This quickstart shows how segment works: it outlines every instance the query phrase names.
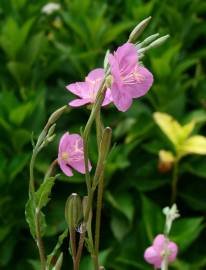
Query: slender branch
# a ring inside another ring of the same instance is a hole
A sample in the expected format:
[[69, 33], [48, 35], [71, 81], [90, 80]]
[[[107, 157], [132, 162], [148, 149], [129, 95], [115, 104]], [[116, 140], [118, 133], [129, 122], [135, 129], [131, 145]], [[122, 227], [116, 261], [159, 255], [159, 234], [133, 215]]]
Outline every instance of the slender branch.
[[44, 270], [46, 265], [46, 260], [44, 246], [43, 239], [42, 241], [41, 235], [39, 219], [39, 211], [37, 207], [36, 209], [35, 192], [34, 173], [34, 166], [37, 155], [39, 151], [38, 150], [37, 146], [36, 146], [33, 151], [33, 152], [30, 163], [30, 172], [29, 191], [29, 195], [33, 200], [35, 212], [34, 216], [35, 222], [35, 226], [36, 240], [39, 253], [39, 255], [41, 263], [41, 269]]
[[37, 149], [34, 149], [33, 152], [30, 163], [30, 173], [29, 188], [29, 194], [30, 196], [35, 193], [35, 189], [34, 176], [34, 164], [36, 159], [37, 153], [38, 155]]
[[80, 234], [80, 238], [77, 252], [75, 259], [74, 266], [74, 270], [78, 270], [79, 269], [79, 265], [82, 253], [84, 242], [85, 236], [85, 232], [84, 232]]
[[[90, 210], [92, 207], [93, 198], [94, 194], [94, 191], [91, 186], [91, 182], [89, 170], [89, 166], [88, 147], [88, 140], [91, 129], [97, 113], [104, 99], [106, 90], [106, 86], [105, 81], [106, 83], [106, 77], [108, 74], [109, 70], [107, 70], [104, 78], [101, 83], [99, 90], [98, 90], [95, 102], [93, 105], [91, 113], [85, 127], [83, 134], [83, 138], [84, 158], [85, 170], [86, 182], [88, 194], [88, 202], [86, 210], [85, 217], [84, 215], [83, 228], [87, 224], [89, 217]], [[75, 270], [78, 270], [83, 247], [85, 238], [86, 230], [81, 233], [78, 246], [76, 258], [74, 268], [75, 266]]]
[[39, 210], [37, 208], [35, 214], [35, 219], [36, 235], [36, 239], [39, 252], [40, 259], [41, 263], [41, 269], [44, 270], [45, 270], [46, 265], [46, 261], [44, 245], [43, 241], [41, 237], [40, 222], [39, 214], [40, 214]]
[[98, 186], [97, 203], [96, 217], [95, 234], [95, 254], [97, 257], [98, 259], [99, 252], [99, 248], [100, 234], [101, 218], [102, 202], [104, 186], [104, 174], [102, 171], [101, 177], [100, 175]]
[[70, 240], [71, 244], [72, 254], [73, 262], [75, 262], [76, 254], [76, 233], [75, 229], [72, 229], [70, 232]]
[[91, 128], [94, 121], [97, 113], [104, 99], [106, 88], [105, 81], [106, 79], [104, 78], [102, 82], [97, 95], [96, 100], [94, 104], [90, 115], [86, 125], [83, 133], [84, 151], [85, 172], [86, 178], [86, 182], [88, 191], [89, 191], [91, 187], [91, 183], [88, 165], [88, 139]]
[[99, 151], [100, 144], [102, 136], [103, 126], [101, 120], [101, 110], [100, 107], [98, 111], [97, 109], [96, 119], [95, 117], [96, 127], [97, 142], [98, 150]]
[[[38, 247], [41, 264], [41, 270], [45, 270], [46, 264], [46, 259], [44, 245], [41, 235], [40, 222], [40, 212], [36, 205], [35, 192], [34, 168], [34, 166], [38, 153], [44, 148], [46, 139], [47, 139], [47, 135], [53, 135], [48, 133], [51, 131], [52, 134], [53, 131], [49, 130], [52, 126], [67, 109], [67, 105], [56, 110], [49, 118], [44, 128], [40, 134], [37, 141], [36, 145], [34, 146], [32, 156], [30, 161], [30, 165], [29, 192], [29, 196], [33, 203], [33, 207], [35, 212], [34, 214], [35, 230], [37, 246]], [[52, 173], [56, 164], [56, 161], [54, 161], [48, 171], [45, 177]]]
[[45, 175], [44, 180], [44, 182], [47, 178], [55, 175], [56, 166], [58, 165], [58, 161], [56, 158], [51, 164], [48, 169]]

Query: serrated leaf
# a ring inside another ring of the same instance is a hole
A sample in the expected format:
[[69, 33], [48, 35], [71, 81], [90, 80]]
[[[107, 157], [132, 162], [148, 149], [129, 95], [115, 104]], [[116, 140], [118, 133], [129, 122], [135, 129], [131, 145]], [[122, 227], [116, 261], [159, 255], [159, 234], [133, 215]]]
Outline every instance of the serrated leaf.
[[48, 177], [50, 178], [46, 178], [46, 179], [40, 186], [36, 193], [36, 204], [38, 209], [40, 210], [44, 207], [46, 206], [50, 199], [49, 197], [51, 192], [51, 190], [55, 182], [56, 177]]
[[[28, 201], [26, 205], [25, 212], [26, 220], [29, 225], [30, 230], [31, 234], [35, 240], [36, 236], [36, 232], [35, 217], [35, 213], [36, 209], [35, 206], [34, 199], [31, 197]], [[39, 218], [40, 230], [41, 236], [43, 236], [45, 232], [46, 227], [46, 223], [44, 214], [40, 211], [39, 214]]]

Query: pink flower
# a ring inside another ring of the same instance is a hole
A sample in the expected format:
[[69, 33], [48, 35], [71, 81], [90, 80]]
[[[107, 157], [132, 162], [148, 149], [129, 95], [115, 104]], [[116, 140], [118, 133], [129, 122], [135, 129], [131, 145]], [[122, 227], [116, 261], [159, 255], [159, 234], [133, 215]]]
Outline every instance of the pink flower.
[[[74, 100], [69, 103], [70, 106], [74, 107], [78, 107], [87, 104], [94, 103], [98, 91], [101, 84], [101, 82], [104, 77], [104, 69], [100, 68], [92, 70], [85, 79], [85, 82], [78, 82], [70, 84], [66, 87], [66, 89], [78, 96], [79, 98]], [[107, 89], [104, 101], [103, 102], [102, 106], [108, 105], [112, 100], [111, 99], [111, 94], [110, 89]]]
[[138, 54], [135, 45], [130, 43], [126, 43], [118, 48], [114, 54], [110, 54], [108, 59], [110, 66], [111, 70], [111, 74], [113, 78], [111, 89], [111, 93], [113, 101], [118, 110], [123, 111], [123, 112], [129, 109], [132, 104], [132, 98], [138, 98], [146, 94], [152, 85], [153, 81], [153, 76], [150, 71], [138, 63]]
[[[157, 235], [153, 242], [153, 245], [149, 247], [145, 250], [144, 257], [145, 260], [149, 263], [153, 265], [154, 265], [155, 268], [161, 268], [161, 263], [162, 263], [165, 252], [165, 236], [162, 234], [158, 234], [160, 235]], [[176, 258], [178, 250], [178, 248], [176, 244], [173, 242], [171, 241], [170, 240], [166, 246], [166, 251], [170, 254], [168, 257], [168, 262], [173, 262]]]
[[[69, 134], [67, 131], [60, 139], [58, 155], [58, 162], [62, 171], [68, 176], [73, 176], [72, 169], [70, 168], [72, 168], [79, 172], [83, 174], [85, 174], [84, 154], [83, 149], [83, 140], [81, 136], [77, 134]], [[91, 165], [89, 161], [89, 170], [91, 170]]]

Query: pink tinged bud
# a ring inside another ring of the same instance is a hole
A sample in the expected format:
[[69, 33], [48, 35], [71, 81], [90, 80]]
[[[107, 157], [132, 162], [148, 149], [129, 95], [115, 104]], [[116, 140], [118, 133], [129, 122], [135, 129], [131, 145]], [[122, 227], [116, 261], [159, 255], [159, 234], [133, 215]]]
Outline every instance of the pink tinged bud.
[[174, 242], [170, 241], [165, 246], [165, 236], [161, 234], [154, 239], [153, 244], [153, 245], [146, 249], [144, 255], [144, 257], [145, 261], [152, 265], [156, 268], [161, 268], [161, 265], [165, 254], [167, 253], [168, 255], [168, 262], [173, 262], [176, 258], [178, 252], [178, 248], [176, 244]]
[[[73, 176], [72, 168], [79, 172], [80, 173], [85, 174], [84, 154], [83, 147], [83, 141], [82, 137], [78, 134], [69, 134], [67, 131], [61, 138], [60, 140], [58, 154], [58, 162], [60, 167], [64, 174], [68, 176]], [[89, 171], [92, 169], [91, 164], [89, 161]]]
[[112, 78], [113, 78], [111, 88], [111, 94], [113, 101], [114, 105], [116, 106], [118, 110], [123, 111], [127, 111], [132, 104], [132, 100], [135, 98], [138, 98], [146, 94], [152, 85], [153, 83], [153, 76], [150, 71], [138, 63], [138, 53], [136, 48], [134, 44], [129, 43], [125, 43], [125, 44], [118, 48], [114, 54], [110, 54], [108, 59], [110, 66]]
[[[96, 96], [99, 89], [102, 81], [105, 75], [104, 73], [104, 69], [100, 68], [96, 69], [95, 69], [89, 73], [84, 82], [78, 82], [70, 84], [65, 88], [68, 90], [79, 97], [79, 98], [74, 100], [69, 103], [69, 105], [73, 107], [77, 107], [82, 106], [87, 104], [91, 104], [95, 102]], [[106, 92], [104, 100], [102, 106], [106, 106], [107, 105], [112, 101], [111, 98], [111, 92], [109, 88], [108, 88]]]

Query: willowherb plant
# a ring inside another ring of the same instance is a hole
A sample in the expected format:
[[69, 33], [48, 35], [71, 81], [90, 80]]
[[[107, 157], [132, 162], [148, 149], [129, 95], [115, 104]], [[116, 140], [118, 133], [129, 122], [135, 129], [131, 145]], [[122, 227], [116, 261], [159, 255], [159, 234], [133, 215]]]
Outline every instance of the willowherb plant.
[[[39, 252], [42, 270], [57, 270], [61, 269], [63, 261], [63, 254], [60, 250], [61, 245], [65, 237], [67, 237], [69, 230], [70, 244], [70, 248], [73, 261], [73, 269], [78, 270], [83, 248], [85, 244], [93, 261], [95, 270], [105, 269], [99, 263], [99, 254], [100, 232], [102, 202], [104, 185], [104, 174], [107, 158], [110, 150], [112, 133], [112, 129], [103, 125], [101, 118], [101, 109], [112, 102], [118, 110], [124, 112], [128, 110], [132, 104], [133, 100], [147, 94], [153, 83], [153, 74], [139, 61], [150, 48], [161, 45], [168, 37], [168, 35], [159, 38], [159, 34], [155, 34], [147, 38], [141, 42], [136, 41], [149, 22], [152, 17], [149, 17], [136, 26], [130, 35], [128, 41], [120, 47], [113, 53], [107, 52], [104, 61], [104, 68], [98, 68], [90, 72], [83, 82], [78, 82], [67, 85], [66, 89], [75, 94], [78, 98], [70, 102], [68, 106], [75, 107], [87, 105], [91, 112], [85, 127], [81, 134], [71, 134], [66, 131], [60, 140], [57, 159], [52, 162], [46, 173], [42, 183], [38, 188], [35, 187], [34, 166], [38, 153], [45, 147], [54, 140], [55, 122], [70, 108], [66, 105], [56, 111], [52, 114], [43, 130], [39, 136], [36, 145], [33, 141], [33, 152], [30, 164], [29, 200], [26, 206], [26, 218], [30, 228], [31, 233], [36, 242]], [[41, 209], [47, 205], [52, 188], [58, 175], [55, 175], [55, 167], [59, 166], [63, 173], [69, 177], [73, 176], [72, 169], [84, 175], [87, 188], [87, 193], [82, 199], [77, 193], [72, 193], [67, 200], [65, 208], [65, 216], [68, 227], [59, 237], [58, 241], [51, 254], [47, 256], [44, 247], [43, 238], [46, 228], [45, 217]], [[89, 159], [89, 149], [88, 144], [90, 132], [94, 122], [96, 125], [96, 132], [98, 152], [98, 156], [96, 167], [92, 165]], [[154, 242], [154, 246], [160, 242], [168, 244], [168, 251], [172, 242], [168, 242], [167, 233], [163, 236], [159, 236]], [[176, 257], [175, 252], [171, 254], [166, 252], [164, 248], [167, 255], [162, 256], [171, 262], [171, 256]], [[96, 212], [93, 216], [93, 204], [96, 200]]]
[[174, 220], [179, 217], [179, 214], [175, 203], [171, 208], [167, 207], [166, 207], [162, 210], [166, 217], [164, 232], [164, 234], [160, 234], [156, 236], [153, 242], [152, 246], [151, 246], [145, 250], [144, 257], [146, 261], [150, 264], [151, 264], [156, 268], [161, 268], [161, 270], [168, 270], [168, 264], [174, 261], [175, 261], [178, 252], [178, 248], [176, 244], [173, 242], [169, 240], [169, 234]]

